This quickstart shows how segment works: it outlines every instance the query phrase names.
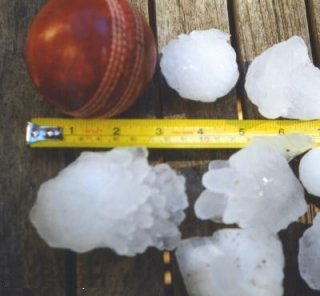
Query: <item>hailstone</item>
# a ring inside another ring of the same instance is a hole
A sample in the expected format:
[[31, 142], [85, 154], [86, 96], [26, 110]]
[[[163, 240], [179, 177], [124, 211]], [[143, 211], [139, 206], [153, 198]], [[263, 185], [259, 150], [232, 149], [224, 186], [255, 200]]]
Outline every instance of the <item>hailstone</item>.
[[313, 65], [308, 55], [308, 49], [303, 39], [297, 36], [294, 36], [286, 41], [277, 44], [273, 46], [254, 59], [249, 67], [246, 79], [245, 88], [249, 98], [253, 103], [257, 105], [261, 114], [265, 117], [273, 119], [280, 117], [300, 119], [305, 120], [320, 119], [320, 70]]
[[302, 183], [306, 189], [309, 193], [320, 197], [320, 148], [315, 148], [311, 150], [305, 155], [304, 155], [300, 162], [299, 169], [299, 176]]
[[228, 162], [221, 165], [214, 163], [209, 165], [209, 171], [203, 175], [202, 182], [205, 188], [195, 204], [195, 213], [199, 219], [210, 219], [217, 222], [223, 222], [228, 224], [236, 223], [243, 228], [262, 226], [272, 232], [277, 232], [285, 228], [307, 211], [307, 205], [304, 198], [304, 190], [300, 183], [293, 173], [289, 165], [288, 160], [314, 145], [308, 136], [294, 134], [273, 138], [258, 138], [250, 145], [231, 156]]
[[161, 70], [169, 86], [177, 91], [181, 97], [197, 101], [208, 102], [213, 102], [225, 95], [234, 87], [238, 79], [239, 75], [238, 67], [236, 61], [236, 55], [235, 51], [229, 43], [230, 35], [216, 29], [199, 31], [193, 31], [190, 35], [182, 34], [175, 39], [170, 41], [161, 51], [162, 55], [160, 62]]
[[42, 238], [52, 247], [68, 248], [78, 252], [85, 252], [97, 247], [107, 247], [111, 248], [121, 255], [131, 256], [145, 251], [150, 245], [162, 249], [174, 249], [180, 240], [181, 235], [178, 227], [185, 217], [184, 210], [188, 205], [187, 197], [185, 191], [185, 177], [176, 174], [167, 164], [149, 165], [147, 159], [147, 150], [143, 148], [119, 148], [106, 152], [85, 152], [74, 162], [64, 169], [54, 178], [41, 185], [38, 193], [37, 200], [30, 213], [31, 221]]
[[308, 229], [304, 233], [302, 237], [299, 241], [299, 252], [298, 256], [299, 270], [302, 277], [312, 289], [320, 290], [320, 237], [320, 214], [318, 214], [314, 220], [313, 225]]
[[284, 257], [281, 243], [277, 235], [268, 232], [262, 229], [227, 229], [217, 231], [212, 237], [198, 238], [193, 238], [182, 241], [176, 251], [177, 261], [190, 296], [237, 296], [241, 295], [250, 296], [283, 296], [283, 290], [282, 282], [284, 277], [283, 273], [284, 263]]

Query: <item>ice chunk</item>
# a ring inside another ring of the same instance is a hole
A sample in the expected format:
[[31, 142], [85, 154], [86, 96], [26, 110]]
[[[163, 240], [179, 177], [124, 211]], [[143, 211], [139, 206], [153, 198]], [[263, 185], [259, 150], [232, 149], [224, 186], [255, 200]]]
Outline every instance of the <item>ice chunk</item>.
[[222, 220], [223, 214], [226, 208], [228, 200], [224, 194], [215, 193], [208, 190], [204, 190], [199, 197], [195, 204], [194, 209], [197, 217], [204, 220], [208, 219], [212, 220], [216, 222], [221, 222]]
[[315, 147], [315, 143], [310, 136], [303, 134], [295, 134], [287, 134], [286, 136], [278, 137], [257, 137], [253, 140], [257, 142], [261, 142], [266, 145], [267, 145], [271, 148], [277, 149], [280, 153], [284, 155], [289, 162], [297, 156], [314, 147]]
[[[292, 154], [296, 155], [296, 151], [303, 152], [301, 147], [307, 147], [303, 143], [299, 143], [299, 139], [308, 143], [310, 139], [297, 135], [291, 135], [272, 138], [257, 139], [250, 145], [231, 156], [228, 162], [228, 166], [222, 166], [216, 168], [211, 165], [209, 171], [204, 174], [202, 182], [206, 189], [205, 193], [200, 196], [195, 205], [195, 211], [197, 216], [201, 219], [211, 219], [216, 221], [222, 218], [223, 223], [236, 223], [242, 228], [263, 226], [272, 232], [277, 232], [286, 227], [307, 211], [307, 205], [304, 198], [304, 191], [300, 183], [293, 173], [288, 163], [286, 158], [291, 158]], [[287, 152], [285, 147], [290, 147], [291, 152]], [[293, 145], [296, 138], [298, 148]]]
[[281, 244], [278, 237], [261, 229], [254, 230], [232, 229], [218, 230], [212, 237], [200, 238], [194, 238], [183, 241], [179, 246], [176, 252], [177, 260], [189, 294], [191, 296], [237, 296], [241, 295], [250, 296], [283, 296], [283, 290], [282, 284], [283, 278], [284, 258]]
[[147, 247], [152, 246], [162, 249], [166, 248], [170, 249], [175, 248], [180, 240], [180, 234], [178, 226], [185, 217], [184, 210], [188, 205], [187, 197], [185, 191], [185, 180], [183, 176], [178, 176], [167, 164], [160, 164], [153, 167], [148, 164], [147, 157], [147, 150], [142, 148], [118, 149], [107, 152], [83, 152], [78, 159], [60, 172], [58, 176], [41, 185], [36, 202], [30, 213], [31, 221], [39, 233], [51, 247], [68, 248], [78, 252], [83, 252], [100, 247], [108, 247], [114, 249], [118, 254], [131, 256], [144, 251]]
[[306, 189], [309, 193], [320, 197], [320, 148], [315, 148], [311, 150], [305, 155], [304, 155], [300, 162], [299, 169], [299, 176], [302, 183]]
[[314, 220], [313, 224], [309, 229], [305, 231], [302, 237], [299, 241], [299, 254], [298, 256], [299, 270], [302, 277], [312, 289], [320, 290], [320, 237], [320, 214], [319, 212]]
[[162, 49], [162, 56], [160, 62], [161, 71], [165, 77], [168, 84], [179, 93], [181, 97], [193, 100], [207, 102], [213, 102], [225, 95], [235, 86], [239, 76], [238, 67], [236, 61], [236, 53], [229, 43], [229, 35], [217, 29], [211, 29], [202, 31], [193, 31], [190, 35], [182, 34], [175, 39], [170, 41], [169, 44]]
[[214, 160], [209, 163], [208, 168], [209, 170], [214, 169], [224, 168], [229, 166], [229, 165], [228, 161], [222, 160]]
[[294, 36], [286, 41], [277, 44], [265, 51], [260, 56], [256, 57], [249, 67], [246, 79], [245, 88], [249, 98], [253, 103], [257, 105], [261, 114], [268, 118], [273, 118], [281, 117], [308, 120], [320, 118], [320, 70], [313, 65], [308, 55], [308, 49], [303, 39], [297, 36]]

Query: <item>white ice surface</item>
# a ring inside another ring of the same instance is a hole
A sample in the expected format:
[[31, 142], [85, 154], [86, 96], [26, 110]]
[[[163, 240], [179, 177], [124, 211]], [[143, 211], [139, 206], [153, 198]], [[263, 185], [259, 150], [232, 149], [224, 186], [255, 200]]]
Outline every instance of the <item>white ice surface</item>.
[[178, 176], [167, 164], [160, 164], [153, 167], [148, 164], [147, 157], [147, 150], [142, 148], [120, 148], [105, 152], [85, 152], [74, 162], [64, 169], [54, 178], [42, 184], [39, 190], [36, 202], [30, 213], [31, 221], [40, 235], [51, 247], [68, 248], [78, 252], [83, 252], [100, 247], [110, 247], [119, 254], [132, 256], [144, 252], [150, 245], [162, 249], [166, 248], [171, 249], [176, 247], [180, 239], [179, 225], [185, 217], [184, 210], [188, 205], [187, 197], [185, 193], [185, 180], [183, 176]]
[[211, 163], [208, 171], [203, 175], [202, 182], [206, 189], [200, 196], [195, 204], [195, 213], [201, 219], [211, 219], [215, 221], [222, 221], [228, 224], [236, 223], [243, 228], [262, 226], [272, 232], [277, 232], [286, 227], [306, 212], [307, 206], [304, 197], [304, 190], [300, 183], [293, 173], [287, 161], [298, 154], [313, 146], [313, 142], [308, 138], [297, 134], [272, 138], [256, 139], [252, 144], [232, 155], [229, 160], [227, 165], [218, 166]]
[[205, 102], [213, 102], [225, 95], [235, 86], [239, 76], [238, 67], [236, 61], [236, 53], [229, 43], [229, 35], [217, 29], [209, 29], [211, 30], [193, 31], [190, 35], [182, 34], [175, 39], [171, 40], [161, 51], [162, 55], [160, 62], [161, 71], [165, 77], [168, 84], [179, 93], [181, 97], [193, 100]]
[[314, 220], [313, 225], [308, 229], [304, 233], [302, 237], [299, 241], [299, 254], [298, 256], [299, 270], [302, 277], [312, 289], [320, 290], [320, 237], [320, 212]]
[[314, 195], [320, 197], [320, 148], [314, 148], [304, 155], [300, 162], [299, 169], [299, 177], [302, 183], [306, 189], [309, 193]]
[[278, 237], [261, 229], [252, 230], [234, 229], [218, 230], [212, 237], [198, 238], [187, 239], [181, 242], [176, 252], [178, 263], [188, 291], [189, 296], [237, 296], [241, 295], [248, 296], [279, 296], [283, 295], [283, 289], [282, 284], [283, 278], [284, 258], [281, 243]]
[[297, 36], [294, 36], [286, 41], [277, 44], [266, 50], [262, 54], [255, 58], [249, 67], [246, 79], [245, 88], [249, 98], [253, 103], [257, 105], [261, 114], [266, 117], [272, 119], [280, 117], [300, 119], [305, 120], [320, 119], [320, 70], [313, 65], [308, 55], [308, 49], [303, 39]]

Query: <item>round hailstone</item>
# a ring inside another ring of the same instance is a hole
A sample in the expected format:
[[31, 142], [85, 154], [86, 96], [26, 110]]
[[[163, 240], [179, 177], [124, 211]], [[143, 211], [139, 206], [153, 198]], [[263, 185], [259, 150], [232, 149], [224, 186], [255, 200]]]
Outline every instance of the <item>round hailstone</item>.
[[314, 220], [313, 225], [309, 229], [305, 231], [303, 235], [299, 241], [299, 252], [298, 256], [299, 270], [302, 277], [312, 289], [320, 290], [320, 237], [320, 214], [318, 214]]
[[189, 239], [181, 242], [176, 252], [178, 263], [180, 269], [190, 296], [237, 296], [241, 295], [252, 296], [283, 296], [283, 290], [282, 284], [283, 278], [284, 258], [281, 243], [278, 237], [261, 229], [254, 230], [232, 229], [219, 230], [211, 237]]
[[291, 170], [287, 160], [308, 149], [314, 145], [310, 137], [297, 134], [271, 138], [258, 138], [250, 145], [231, 156], [227, 164], [217, 165], [217, 162], [209, 164], [209, 171], [204, 174], [202, 182], [206, 189], [200, 196], [195, 204], [195, 213], [199, 219], [210, 219], [217, 222], [221, 221], [228, 224], [236, 223], [243, 228], [262, 226], [275, 233], [286, 227], [307, 211], [307, 205], [304, 198], [304, 191], [300, 183]]
[[160, 62], [161, 71], [165, 77], [168, 84], [179, 93], [181, 97], [197, 101], [208, 102], [213, 102], [225, 95], [235, 86], [239, 76], [238, 67], [236, 61], [236, 54], [234, 50], [228, 42], [230, 35], [216, 29], [211, 29], [202, 31], [194, 31], [189, 35], [183, 34], [179, 35], [177, 39], [172, 40], [161, 50], [162, 56]]
[[272, 119], [280, 117], [300, 119], [305, 120], [320, 119], [320, 70], [313, 65], [308, 55], [308, 49], [303, 39], [299, 37], [295, 36], [285, 41], [277, 44], [270, 48], [254, 59], [249, 67], [246, 79], [245, 88], [249, 98], [253, 103], [257, 105], [261, 114], [266, 117]]
[[142, 148], [122, 148], [106, 152], [85, 152], [73, 163], [64, 169], [54, 178], [41, 185], [36, 202], [30, 214], [31, 221], [43, 239], [52, 247], [68, 248], [78, 252], [85, 252], [97, 247], [108, 247], [114, 249], [118, 254], [131, 256], [144, 252], [147, 247], [152, 246], [162, 249], [174, 249], [180, 241], [180, 234], [178, 226], [185, 218], [184, 210], [188, 205], [187, 197], [185, 193], [185, 180], [183, 176], [178, 176], [167, 164], [160, 164], [153, 167], [148, 164], [147, 157], [147, 150]]
[[299, 169], [299, 176], [302, 183], [306, 189], [309, 193], [320, 197], [320, 148], [315, 148], [311, 150], [305, 155], [304, 155], [300, 162]]

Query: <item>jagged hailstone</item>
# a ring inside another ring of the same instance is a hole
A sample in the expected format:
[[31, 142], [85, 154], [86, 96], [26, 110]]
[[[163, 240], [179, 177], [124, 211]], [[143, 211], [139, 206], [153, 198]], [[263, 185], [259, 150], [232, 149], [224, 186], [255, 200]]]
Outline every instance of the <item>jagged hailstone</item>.
[[280, 117], [291, 118], [305, 120], [320, 119], [320, 70], [313, 65], [308, 55], [308, 49], [303, 39], [297, 36], [294, 36], [286, 41], [277, 44], [273, 46], [254, 59], [249, 67], [246, 79], [245, 88], [249, 98], [259, 108], [259, 112], [265, 117], [273, 119]]
[[320, 254], [320, 213], [318, 213], [314, 221], [312, 226], [304, 232], [303, 236], [299, 239], [299, 252], [298, 256], [299, 270], [302, 277], [312, 289], [316, 290], [320, 290]]
[[320, 197], [320, 148], [314, 148], [304, 155], [300, 162], [299, 169], [299, 177], [302, 183], [306, 189], [309, 193]]
[[161, 70], [169, 86], [177, 91], [181, 97], [197, 101], [208, 102], [213, 102], [225, 95], [235, 86], [239, 76], [238, 67], [236, 61], [236, 53], [229, 43], [230, 35], [216, 29], [199, 31], [193, 31], [190, 35], [182, 34], [175, 39], [170, 41], [161, 51], [162, 54], [160, 62]]
[[177, 261], [190, 296], [237, 296], [241, 295], [250, 296], [283, 296], [283, 288], [282, 284], [283, 278], [284, 258], [281, 243], [279, 239], [275, 234], [271, 234], [261, 229], [226, 229], [217, 231], [212, 237], [198, 238], [193, 238], [182, 241], [176, 251]]
[[119, 148], [106, 152], [85, 152], [74, 162], [64, 169], [54, 178], [42, 184], [38, 193], [37, 200], [30, 213], [31, 221], [42, 238], [52, 247], [67, 248], [79, 252], [85, 252], [97, 247], [107, 247], [111, 248], [121, 255], [131, 256], [145, 251], [148, 247], [153, 246], [162, 249], [174, 249], [180, 240], [180, 232], [178, 227], [185, 217], [184, 210], [188, 205], [187, 197], [185, 191], [185, 177], [176, 174], [167, 164], [149, 165], [147, 159], [147, 150], [142, 148]]
[[217, 222], [223, 222], [229, 224], [236, 223], [243, 228], [263, 226], [270, 231], [275, 233], [286, 227], [306, 212], [307, 206], [304, 197], [304, 190], [300, 183], [293, 173], [287, 161], [315, 145], [309, 136], [297, 134], [293, 134], [285, 136], [256, 138], [252, 144], [232, 155], [228, 161], [221, 164], [215, 161], [209, 165], [209, 171], [204, 174], [202, 180], [205, 189], [199, 197], [195, 204], [195, 213], [199, 219], [210, 219]]

